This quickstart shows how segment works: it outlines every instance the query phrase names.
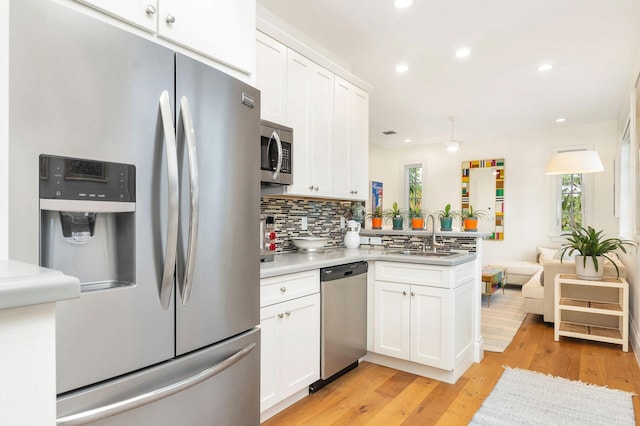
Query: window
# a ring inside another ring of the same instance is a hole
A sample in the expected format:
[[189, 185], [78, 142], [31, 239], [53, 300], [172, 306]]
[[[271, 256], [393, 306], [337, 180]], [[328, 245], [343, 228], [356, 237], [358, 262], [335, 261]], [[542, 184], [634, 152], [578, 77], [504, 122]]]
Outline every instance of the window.
[[411, 164], [405, 166], [405, 176], [406, 188], [408, 196], [408, 204], [410, 212], [418, 209], [422, 210], [423, 192], [423, 168], [422, 164]]
[[560, 184], [561, 227], [561, 231], [566, 232], [578, 227], [582, 227], [583, 219], [583, 192], [582, 190], [583, 174], [568, 174], [566, 175], [561, 175]]

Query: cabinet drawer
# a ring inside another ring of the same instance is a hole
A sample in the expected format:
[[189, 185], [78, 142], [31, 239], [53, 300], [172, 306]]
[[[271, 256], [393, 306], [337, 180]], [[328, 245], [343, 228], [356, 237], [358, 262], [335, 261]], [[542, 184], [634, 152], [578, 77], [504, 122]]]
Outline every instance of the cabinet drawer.
[[260, 284], [260, 307], [266, 306], [319, 292], [320, 288], [319, 275], [319, 269], [314, 270], [261, 279]]
[[451, 267], [408, 263], [386, 262], [376, 262], [375, 267], [375, 279], [392, 282], [397, 282], [409, 284], [424, 285], [436, 287], [450, 288], [450, 281]]

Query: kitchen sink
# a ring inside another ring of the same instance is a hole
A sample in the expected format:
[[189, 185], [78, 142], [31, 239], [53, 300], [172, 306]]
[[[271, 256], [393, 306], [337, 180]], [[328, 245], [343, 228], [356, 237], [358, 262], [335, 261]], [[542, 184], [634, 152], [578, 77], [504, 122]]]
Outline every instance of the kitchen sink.
[[400, 250], [396, 251], [390, 251], [386, 254], [393, 254], [413, 256], [436, 257], [446, 257], [456, 255], [461, 253], [451, 252], [435, 252], [416, 250]]

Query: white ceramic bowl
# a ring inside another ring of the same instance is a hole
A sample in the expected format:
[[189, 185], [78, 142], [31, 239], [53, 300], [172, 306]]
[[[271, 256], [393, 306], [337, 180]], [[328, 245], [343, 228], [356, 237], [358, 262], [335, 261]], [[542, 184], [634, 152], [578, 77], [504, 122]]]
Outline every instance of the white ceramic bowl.
[[323, 237], [292, 237], [291, 239], [296, 247], [300, 250], [307, 251], [317, 251], [321, 249], [327, 245], [329, 238]]

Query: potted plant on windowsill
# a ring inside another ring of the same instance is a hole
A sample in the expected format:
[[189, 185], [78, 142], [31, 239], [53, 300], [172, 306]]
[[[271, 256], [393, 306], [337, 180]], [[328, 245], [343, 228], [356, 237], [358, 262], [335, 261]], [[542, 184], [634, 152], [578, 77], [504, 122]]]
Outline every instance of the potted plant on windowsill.
[[403, 224], [404, 218], [406, 214], [400, 207], [399, 209], [397, 202], [394, 202], [392, 209], [385, 210], [383, 213], [384, 218], [392, 221], [393, 230], [403, 230]]
[[372, 225], [372, 229], [382, 229], [383, 213], [382, 207], [380, 206], [374, 208], [366, 215], [371, 219]]
[[[593, 228], [589, 226], [587, 228], [581, 227], [575, 228], [571, 233], [561, 234], [568, 240], [563, 245], [561, 253], [561, 263], [565, 255], [570, 256], [575, 253], [579, 254], [575, 256], [576, 272], [577, 278], [588, 280], [601, 280], [604, 273], [604, 259], [609, 260], [615, 268], [616, 272], [619, 278], [619, 270], [616, 263], [612, 258], [612, 254], [618, 259], [618, 255], [615, 251], [619, 249], [624, 253], [627, 253], [625, 246], [637, 248], [638, 244], [634, 241], [617, 238], [606, 238], [603, 234], [603, 230], [597, 231]], [[588, 262], [587, 258], [591, 258]]]
[[453, 219], [460, 216], [460, 212], [451, 210], [451, 204], [446, 204], [445, 209], [434, 212], [440, 217], [440, 227], [442, 231], [451, 231], [452, 229]]
[[410, 209], [411, 226], [413, 230], [419, 230], [423, 229], [424, 225], [424, 214], [421, 208], [417, 207], [415, 207]]
[[481, 210], [474, 210], [473, 206], [469, 205], [468, 209], [463, 209], [462, 215], [464, 226], [464, 230], [467, 232], [477, 232], [477, 223], [479, 219], [483, 219], [487, 216], [485, 212]]

